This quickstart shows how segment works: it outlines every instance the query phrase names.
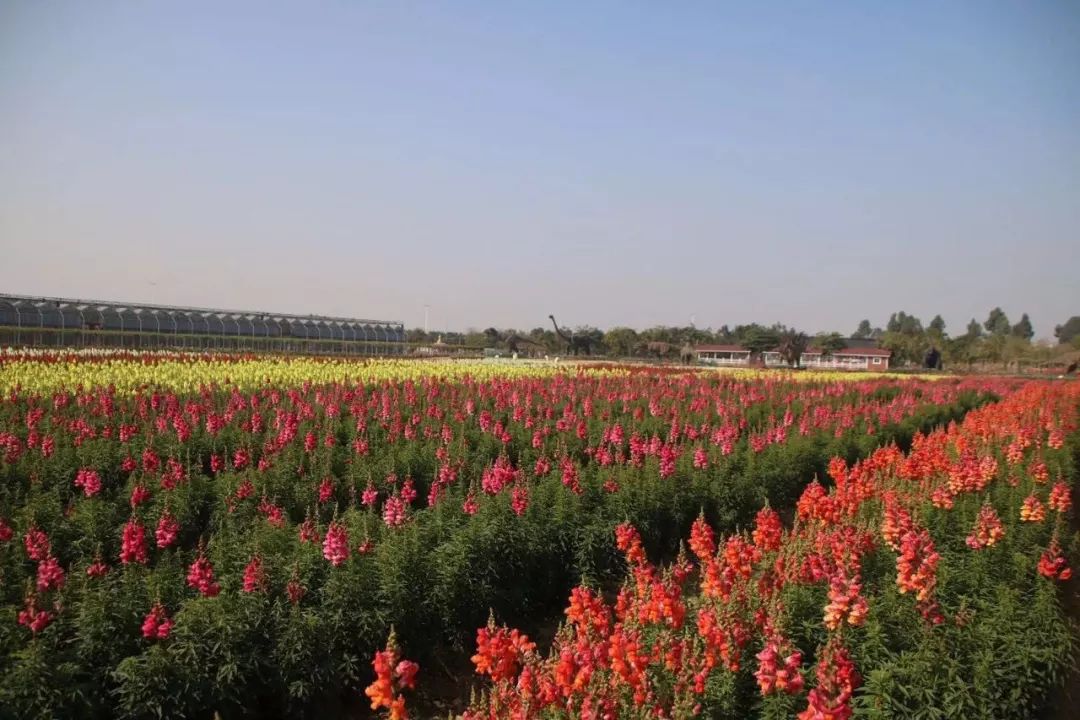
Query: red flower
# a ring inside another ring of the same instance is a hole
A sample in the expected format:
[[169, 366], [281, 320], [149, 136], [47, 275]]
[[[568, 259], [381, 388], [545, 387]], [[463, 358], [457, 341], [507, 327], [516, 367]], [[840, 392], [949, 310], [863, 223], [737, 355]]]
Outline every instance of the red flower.
[[49, 590], [61, 588], [65, 581], [65, 574], [55, 557], [50, 556], [40, 562], [37, 571], [37, 575], [36, 584], [38, 591], [43, 592]]
[[999, 540], [1004, 537], [1005, 532], [996, 511], [989, 503], [985, 503], [980, 510], [974, 530], [966, 539], [966, 544], [973, 549], [979, 549], [993, 546]]
[[24, 609], [18, 613], [18, 623], [28, 628], [35, 635], [45, 629], [55, 618], [55, 613], [38, 609], [36, 606], [36, 597], [31, 594], [26, 597]]
[[97, 494], [101, 490], [102, 484], [101, 478], [98, 472], [92, 469], [84, 469], [79, 470], [74, 481], [76, 487], [82, 488], [86, 497], [91, 497]]
[[173, 625], [173, 621], [167, 614], [163, 606], [159, 603], [155, 603], [151, 610], [144, 619], [142, 626], [142, 633], [144, 638], [162, 640], [167, 639], [171, 631]]
[[243, 583], [242, 588], [244, 593], [251, 593], [264, 591], [268, 580], [261, 556], [255, 555], [250, 561], [245, 568], [243, 576]]
[[216, 597], [220, 592], [220, 586], [215, 581], [213, 567], [209, 560], [205, 556], [200, 554], [198, 558], [191, 564], [187, 577], [187, 585], [196, 589], [205, 597]]
[[1072, 573], [1062, 552], [1060, 544], [1056, 536], [1052, 540], [1047, 550], [1041, 556], [1037, 568], [1040, 574], [1052, 580], [1058, 580], [1065, 581], [1071, 578]]
[[807, 709], [798, 715], [799, 720], [845, 720], [853, 715], [850, 703], [854, 691], [862, 682], [847, 651], [833, 635], [825, 647], [815, 671], [818, 685], [809, 692]]
[[166, 548], [173, 544], [177, 538], [180, 527], [176, 520], [166, 508], [160, 518], [155, 533], [156, 543], [159, 548]]
[[1045, 518], [1045, 508], [1039, 499], [1034, 494], [1030, 494], [1023, 502], [1020, 512], [1021, 521], [1026, 522], [1042, 522]]
[[371, 701], [371, 709], [376, 710], [382, 708], [390, 710], [390, 720], [404, 720], [408, 717], [404, 698], [400, 691], [413, 688], [420, 667], [414, 662], [400, 658], [394, 633], [392, 629], [385, 650], [376, 652], [372, 662], [376, 676], [374, 681], [365, 689], [365, 693]]
[[50, 542], [48, 536], [41, 530], [32, 525], [28, 530], [24, 537], [24, 544], [27, 555], [31, 561], [39, 561], [43, 560], [50, 554], [51, 550]]
[[335, 567], [339, 566], [347, 560], [350, 553], [347, 529], [341, 523], [334, 521], [329, 525], [323, 544], [323, 556]]
[[145, 541], [145, 530], [136, 517], [132, 516], [125, 525], [123, 531], [120, 558], [122, 564], [136, 563], [145, 564], [149, 561]]

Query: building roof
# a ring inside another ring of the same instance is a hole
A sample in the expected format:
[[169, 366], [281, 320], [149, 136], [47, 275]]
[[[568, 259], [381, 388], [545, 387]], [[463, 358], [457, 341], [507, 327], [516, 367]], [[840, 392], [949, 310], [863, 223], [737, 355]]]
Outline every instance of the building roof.
[[[853, 348], [849, 347], [834, 352], [833, 356], [850, 357], [870, 356], [875, 357], [891, 357], [891, 351], [876, 347], [865, 347]], [[725, 344], [723, 345], [699, 345], [694, 348], [695, 352], [723, 352], [746, 353], [751, 351], [745, 347], [734, 344]], [[807, 355], [821, 354], [821, 349], [810, 347], [802, 354]]]
[[[891, 351], [885, 349], [874, 347], [853, 348], [849, 347], [833, 352], [834, 356], [870, 356], [887, 357], [891, 356]], [[809, 347], [803, 354], [820, 354], [821, 350], [818, 348]]]
[[737, 352], [741, 353], [746, 352], [751, 352], [746, 348], [740, 345], [728, 344], [719, 344], [717, 345], [699, 345], [694, 347], [694, 352]]

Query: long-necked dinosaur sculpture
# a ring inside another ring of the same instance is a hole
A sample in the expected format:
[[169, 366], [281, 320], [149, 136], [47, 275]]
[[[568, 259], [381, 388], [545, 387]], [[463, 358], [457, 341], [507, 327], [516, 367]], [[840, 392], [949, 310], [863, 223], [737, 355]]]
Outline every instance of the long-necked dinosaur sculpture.
[[565, 341], [568, 354], [576, 355], [580, 354], [590, 355], [592, 347], [592, 338], [582, 335], [577, 335], [569, 333], [564, 329], [559, 327], [553, 315], [549, 315], [555, 329], [556, 334]]

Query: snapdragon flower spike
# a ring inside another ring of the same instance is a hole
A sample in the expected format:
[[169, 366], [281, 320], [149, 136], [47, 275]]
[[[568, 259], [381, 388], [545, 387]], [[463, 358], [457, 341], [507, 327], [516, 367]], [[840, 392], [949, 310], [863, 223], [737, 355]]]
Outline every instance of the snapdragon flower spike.
[[255, 555], [249, 562], [245, 568], [243, 578], [242, 590], [246, 593], [264, 592], [268, 581], [267, 573], [263, 565], [263, 561], [260, 555]]
[[490, 676], [493, 682], [508, 681], [515, 678], [526, 656], [535, 651], [535, 644], [529, 640], [528, 636], [521, 633], [516, 629], [510, 629], [504, 626], [496, 627], [493, 615], [486, 626], [477, 630], [477, 650], [471, 659], [475, 666], [477, 674]]
[[36, 586], [39, 592], [59, 589], [64, 585], [65, 579], [65, 573], [56, 558], [50, 555], [44, 560], [40, 562], [37, 571]]
[[215, 597], [220, 593], [221, 587], [215, 581], [212, 563], [201, 553], [189, 568], [187, 579], [188, 586], [197, 590], [205, 597]]
[[388, 527], [398, 527], [406, 523], [408, 506], [400, 494], [396, 493], [387, 498], [384, 504], [382, 513], [384, 524]]
[[910, 530], [902, 537], [900, 545], [900, 553], [897, 559], [897, 585], [901, 594], [912, 592], [916, 595], [916, 605], [922, 615], [933, 624], [940, 624], [944, 620], [936, 603], [933, 599], [933, 593], [936, 586], [937, 576], [936, 571], [940, 556], [934, 549], [934, 544], [927, 529]]
[[1020, 512], [1020, 521], [1036, 523], [1041, 522], [1045, 519], [1045, 508], [1039, 499], [1033, 494], [1024, 499]]
[[1070, 487], [1065, 483], [1059, 481], [1052, 487], [1048, 503], [1050, 508], [1055, 511], [1062, 514], [1067, 513], [1071, 506]]
[[138, 484], [133, 489], [130, 498], [130, 505], [133, 510], [150, 499], [151, 493], [145, 486]]
[[1001, 521], [995, 510], [989, 503], [985, 503], [980, 510], [974, 530], [966, 539], [966, 544], [973, 549], [981, 549], [995, 545], [1005, 534]]
[[102, 481], [98, 471], [91, 469], [85, 468], [79, 470], [74, 481], [75, 486], [82, 489], [86, 497], [91, 497], [99, 493], [102, 487]]
[[19, 624], [26, 627], [35, 635], [42, 631], [52, 623], [56, 616], [53, 612], [39, 609], [36, 604], [37, 598], [32, 594], [28, 594], [25, 600], [24, 609], [19, 612], [17, 618]]
[[148, 555], [145, 540], [145, 529], [135, 516], [132, 516], [123, 528], [120, 558], [121, 563], [125, 565], [133, 563], [144, 564], [148, 563]]
[[1057, 537], [1055, 535], [1046, 551], [1041, 555], [1037, 568], [1040, 575], [1052, 580], [1066, 581], [1071, 578], [1072, 574]]
[[[802, 654], [797, 650], [792, 650], [789, 643], [776, 635], [767, 640], [762, 650], [756, 656], [759, 662], [755, 675], [762, 697], [778, 692], [796, 695], [802, 692], [804, 685], [804, 679], [801, 673]], [[783, 652], [789, 653], [784, 657]]]
[[101, 577], [108, 573], [109, 567], [98, 557], [92, 564], [87, 567], [86, 573], [88, 577], [92, 578]]
[[43, 531], [32, 525], [25, 534], [24, 539], [24, 545], [27, 555], [30, 560], [39, 562], [45, 559], [51, 553], [51, 545], [48, 537]]
[[755, 520], [755, 528], [752, 535], [754, 543], [761, 552], [772, 552], [780, 549], [783, 529], [778, 513], [770, 508], [766, 507], [758, 511]]
[[294, 568], [292, 574], [285, 588], [287, 598], [292, 605], [298, 605], [307, 592], [305, 587], [300, 581], [298, 568]]
[[689, 542], [689, 546], [694, 555], [702, 562], [706, 562], [715, 556], [716, 552], [716, 544], [712, 528], [707, 524], [702, 513], [698, 517], [692, 525]]
[[851, 700], [855, 689], [861, 684], [861, 679], [846, 649], [835, 636], [832, 636], [823, 651], [815, 670], [817, 684], [810, 692], [808, 698], [808, 707], [796, 717], [800, 720], [846, 720], [852, 716]]
[[825, 609], [824, 624], [830, 630], [835, 630], [845, 622], [853, 626], [859, 626], [865, 623], [865, 619], [868, 612], [868, 605], [865, 597], [861, 595], [861, 585], [855, 577], [849, 577], [843, 572], [839, 571], [831, 578], [828, 596], [830, 601]]
[[371, 700], [371, 710], [389, 709], [391, 720], [404, 720], [408, 717], [404, 697], [401, 691], [414, 688], [416, 676], [419, 670], [419, 664], [402, 658], [392, 629], [384, 650], [376, 652], [372, 664], [375, 674], [375, 679], [365, 690], [365, 694]]
[[163, 549], [169, 547], [176, 541], [180, 527], [179, 524], [167, 508], [162, 514], [160, 518], [155, 532], [155, 536], [157, 547]]
[[329, 525], [323, 544], [323, 556], [335, 567], [339, 566], [347, 560], [350, 554], [348, 532], [344, 525], [335, 520]]
[[142, 632], [144, 638], [149, 639], [164, 640], [168, 638], [173, 626], [173, 621], [167, 614], [160, 602], [155, 604], [145, 618], [141, 628]]

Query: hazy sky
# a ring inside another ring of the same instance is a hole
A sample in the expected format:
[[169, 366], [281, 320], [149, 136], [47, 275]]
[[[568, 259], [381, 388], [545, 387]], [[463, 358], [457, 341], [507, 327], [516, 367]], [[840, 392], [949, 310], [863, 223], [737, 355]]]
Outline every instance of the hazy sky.
[[863, 316], [883, 325], [893, 310], [944, 316], [952, 332], [1000, 304], [1014, 320], [1029, 311], [1040, 337], [1080, 309], [1080, 6], [1075, 2], [798, 2], [763, 8], [752, 2], [241, 3], [53, 2], [0, 1], [0, 289], [12, 292], [399, 319], [421, 326], [427, 302], [433, 327], [542, 326], [550, 312], [569, 325], [728, 324], [783, 321], [806, 330], [852, 330]]

